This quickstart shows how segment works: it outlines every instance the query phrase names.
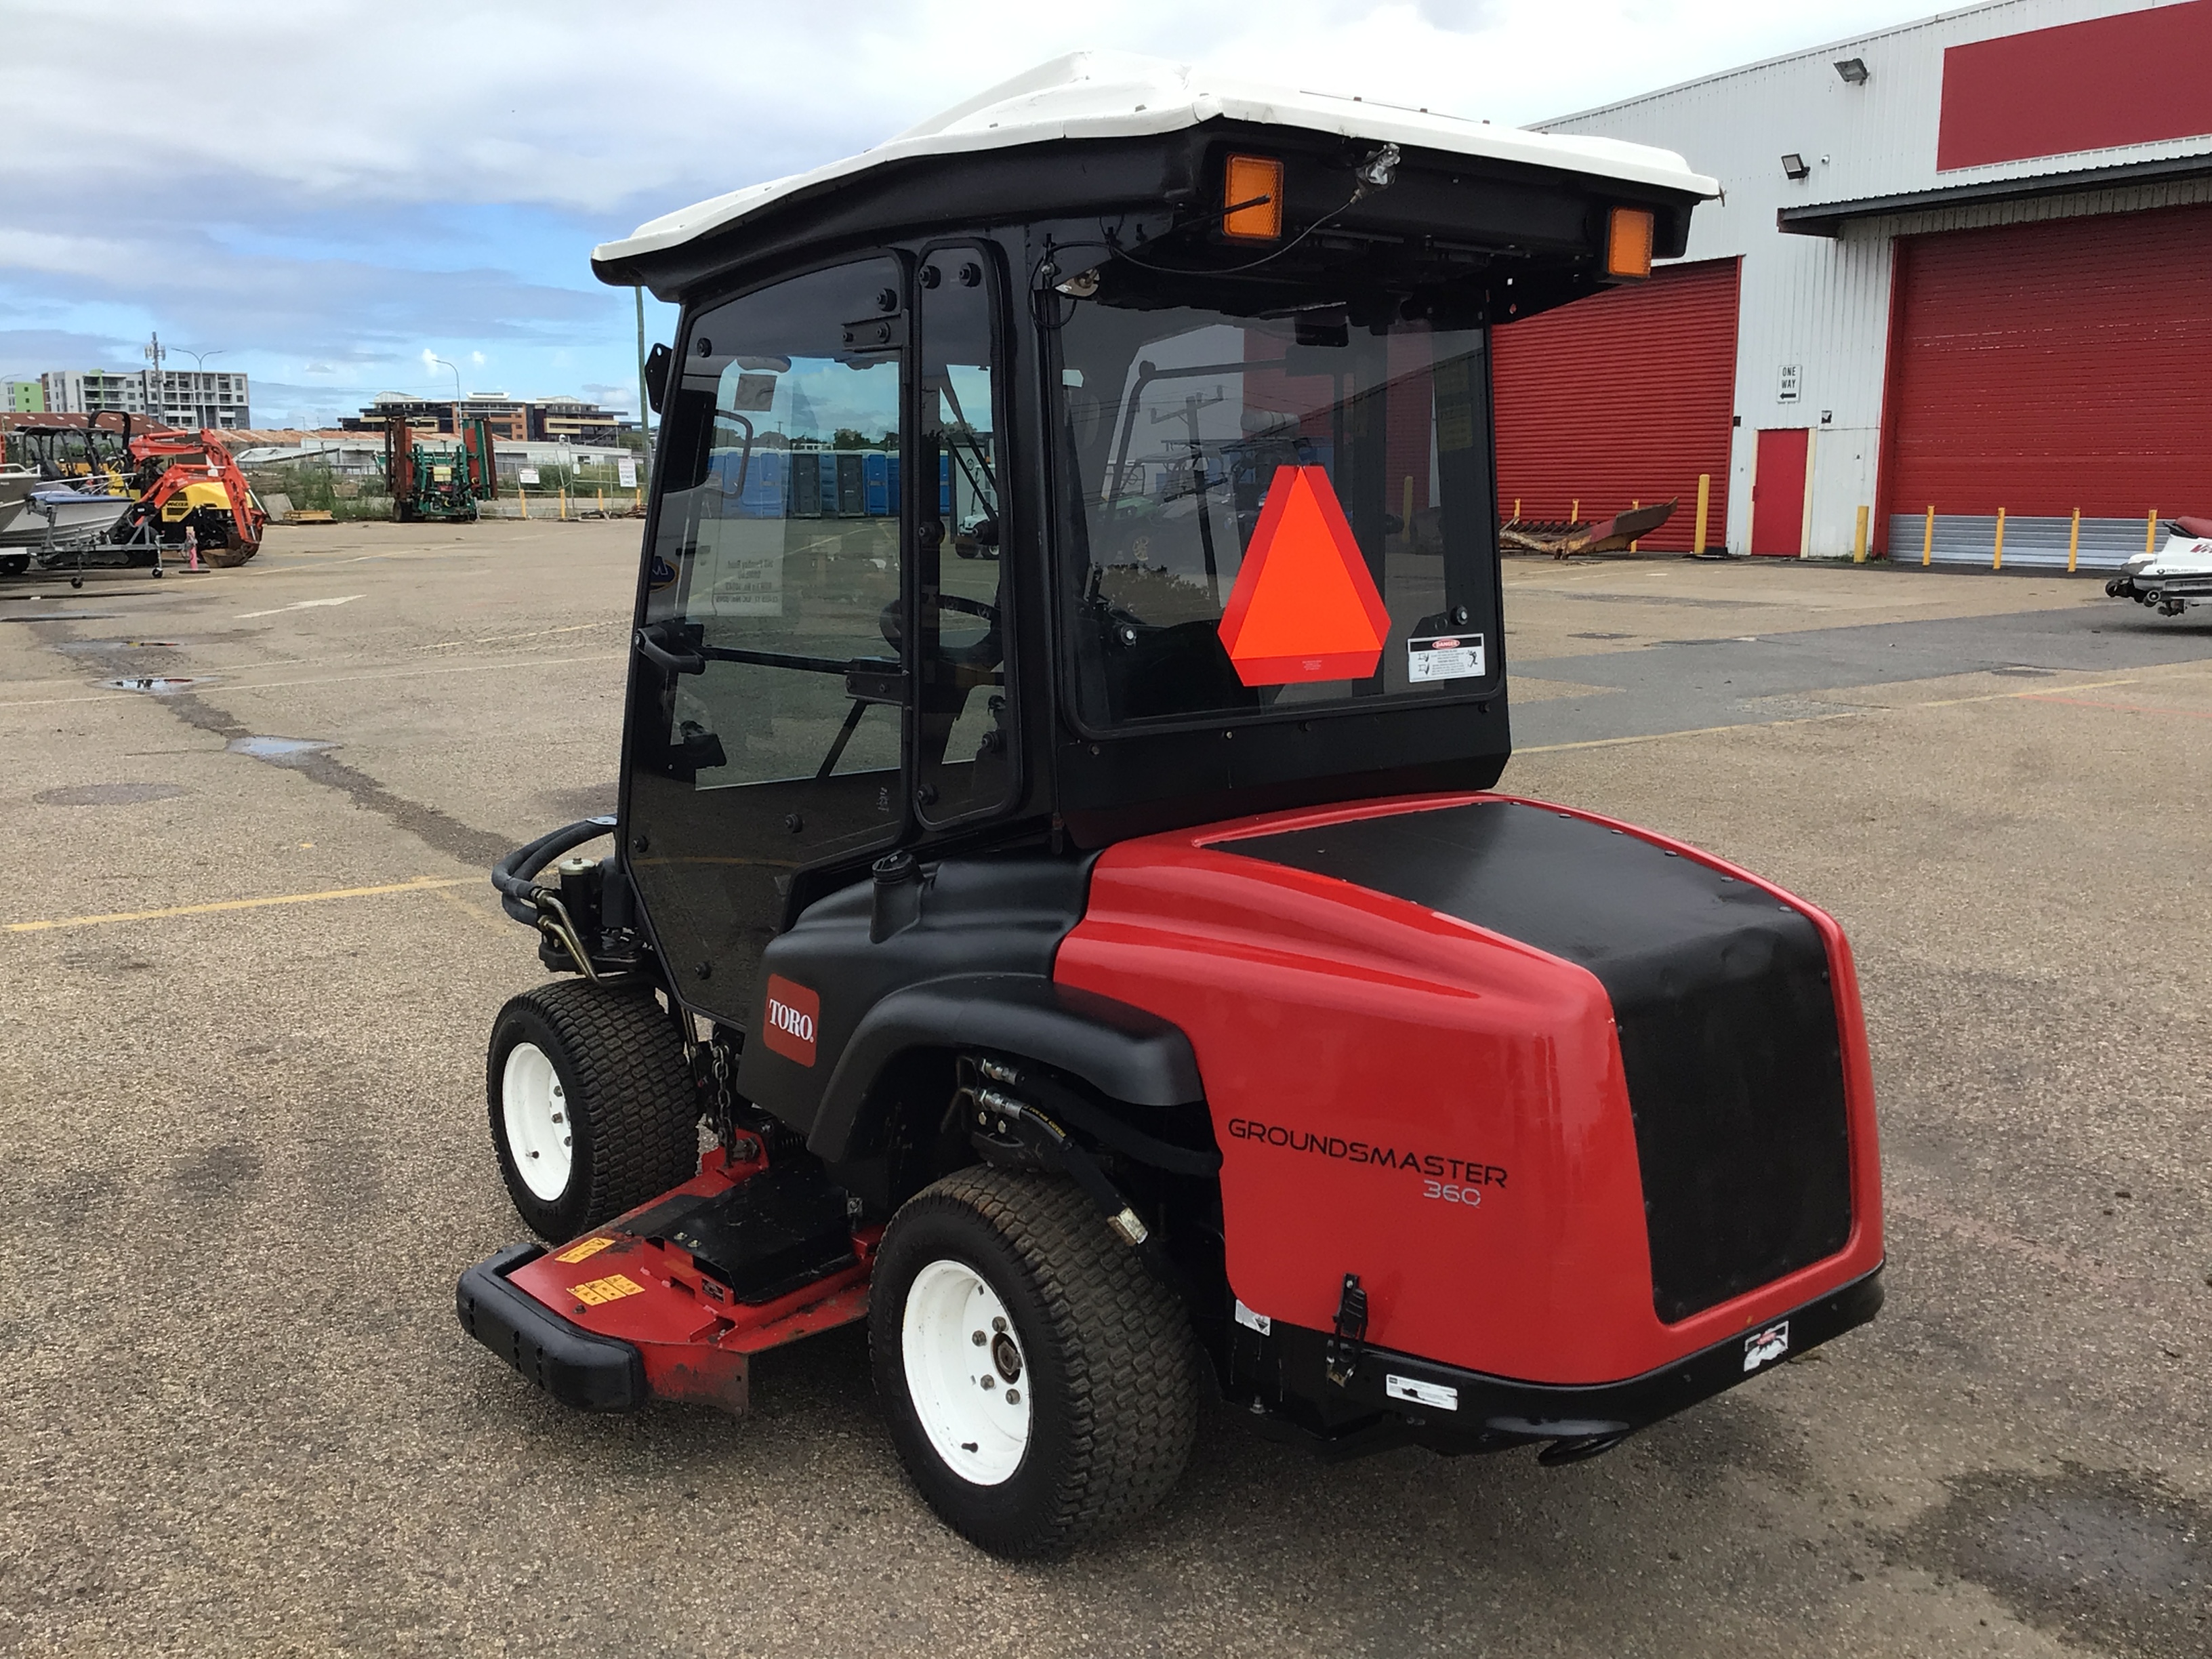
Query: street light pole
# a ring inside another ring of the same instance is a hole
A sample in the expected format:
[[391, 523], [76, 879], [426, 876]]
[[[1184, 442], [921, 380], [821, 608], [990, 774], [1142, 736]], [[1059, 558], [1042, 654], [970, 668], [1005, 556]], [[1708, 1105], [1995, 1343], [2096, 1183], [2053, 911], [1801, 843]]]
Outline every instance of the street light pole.
[[215, 427], [216, 410], [212, 403], [203, 404], [198, 403], [198, 395], [204, 388], [200, 386], [198, 377], [204, 374], [204, 358], [209, 356], [223, 355], [227, 349], [216, 349], [203, 351], [178, 348], [181, 354], [194, 356], [196, 366], [193, 390], [196, 409], [199, 417], [198, 423], [202, 428]]
[[445, 360], [434, 357], [430, 360], [434, 363], [446, 367], [453, 373], [455, 381], [456, 392], [453, 410], [453, 430], [456, 443], [459, 441], [461, 432], [461, 403], [462, 399], [461, 381], [457, 367]]

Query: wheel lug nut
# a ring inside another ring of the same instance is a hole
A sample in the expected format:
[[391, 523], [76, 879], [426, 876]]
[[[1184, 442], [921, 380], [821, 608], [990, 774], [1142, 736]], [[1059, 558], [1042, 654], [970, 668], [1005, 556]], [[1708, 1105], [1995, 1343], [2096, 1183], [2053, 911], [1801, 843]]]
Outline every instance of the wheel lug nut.
[[985, 1345], [987, 1339], [984, 1332], [978, 1330], [972, 1334], [971, 1341], [973, 1345], [980, 1347]]
[[564, 1121], [564, 1115], [558, 1111], [552, 1113], [551, 1121], [556, 1124]]
[[987, 1391], [992, 1391], [995, 1387], [996, 1380], [993, 1376], [987, 1374], [981, 1380], [981, 1387]]
[[1005, 1401], [1010, 1405], [1018, 1405], [1020, 1401], [1021, 1397], [1019, 1389], [1009, 1388], [1005, 1394]]
[[1004, 1317], [994, 1317], [992, 1322], [992, 1327], [994, 1331], [1004, 1334], [1007, 1329], [1007, 1322]]

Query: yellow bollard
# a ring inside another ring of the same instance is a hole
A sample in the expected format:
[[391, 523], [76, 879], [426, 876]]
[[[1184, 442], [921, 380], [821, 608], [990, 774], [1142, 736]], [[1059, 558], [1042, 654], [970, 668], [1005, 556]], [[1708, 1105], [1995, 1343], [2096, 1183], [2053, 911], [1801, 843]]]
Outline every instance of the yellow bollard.
[[2073, 511], [2069, 540], [2068, 569], [2069, 574], [2075, 572], [2077, 561], [2081, 513], [2077, 506]]
[[1853, 559], [1855, 563], [1864, 563], [1867, 555], [1869, 507], [1862, 503], [1856, 510]]
[[[1633, 553], [1638, 552], [1639, 547], [1639, 539], [1632, 539], [1628, 550]], [[1632, 499], [1632, 511], [1640, 508], [1640, 500]]]
[[1931, 503], [1927, 509], [1923, 538], [1923, 568], [1928, 568], [1931, 562], [1933, 535], [1936, 511]]
[[566, 522], [568, 516], [565, 484], [560, 487], [558, 497], [559, 506], [559, 520]]
[[633, 490], [633, 504], [632, 512], [634, 515], [641, 513], [641, 488]]
[[1574, 497], [1571, 509], [1570, 523], [1579, 522], [1579, 499]]
[[2149, 514], [2147, 524], [2145, 550], [2146, 555], [2153, 554], [2155, 550], [2155, 539], [2158, 515], [2154, 508]]
[[520, 507], [520, 515], [526, 521], [528, 518], [526, 491], [518, 483], [516, 495]]
[[1992, 570], [2001, 570], [2006, 515], [2005, 508], [2001, 507], [1997, 510]]
[[604, 489], [600, 488], [597, 493], [599, 515], [604, 520], [606, 516]]
[[1706, 550], [1710, 503], [1711, 474], [1699, 474], [1698, 498], [1693, 539], [1693, 554], [1701, 555]]
[[1514, 501], [1513, 516], [1513, 521], [1517, 522], [1521, 517], [1522, 501], [1521, 498], [1516, 497]]

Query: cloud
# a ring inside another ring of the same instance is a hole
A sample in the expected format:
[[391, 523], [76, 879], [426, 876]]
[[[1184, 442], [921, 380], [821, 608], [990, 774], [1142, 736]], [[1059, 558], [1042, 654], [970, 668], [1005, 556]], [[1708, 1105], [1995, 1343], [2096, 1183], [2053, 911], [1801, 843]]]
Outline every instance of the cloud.
[[[146, 332], [226, 353], [222, 364], [254, 375], [256, 407], [303, 374], [330, 379], [320, 401], [384, 388], [451, 391], [447, 362], [490, 362], [514, 386], [625, 385], [635, 364], [630, 295], [597, 285], [586, 264], [591, 246], [684, 204], [860, 150], [939, 108], [1056, 54], [1091, 45], [1216, 64], [1242, 74], [1511, 122], [1539, 118], [1923, 13], [1923, 0], [1124, 0], [1117, 7], [1038, 10], [1030, 0], [915, 0], [866, 11], [659, 0], [616, 16], [595, 1], [235, 0], [164, 9], [160, 52], [87, 53], [86, 15], [122, 13], [76, 0], [10, 0], [7, 11], [9, 117], [15, 131], [62, 136], [37, 148], [39, 188], [0, 191], [0, 357], [21, 372], [104, 362], [134, 368]], [[176, 121], [176, 64], [222, 65], [222, 118]], [[671, 337], [671, 312], [653, 305], [653, 337]]]
[[586, 398], [605, 408], [627, 410], [634, 406], [637, 388], [633, 385], [591, 381], [581, 383], [580, 391]]

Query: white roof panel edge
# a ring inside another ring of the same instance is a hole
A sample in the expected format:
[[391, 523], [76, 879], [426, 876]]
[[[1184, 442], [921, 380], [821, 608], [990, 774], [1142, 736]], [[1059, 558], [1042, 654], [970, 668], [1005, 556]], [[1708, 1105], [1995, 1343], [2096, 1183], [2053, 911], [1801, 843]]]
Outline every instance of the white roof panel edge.
[[1672, 152], [1619, 140], [1534, 132], [1329, 94], [1285, 88], [1135, 54], [1092, 52], [1068, 54], [995, 86], [860, 153], [806, 172], [744, 187], [647, 222], [627, 237], [595, 248], [594, 263], [608, 263], [664, 251], [738, 223], [775, 202], [893, 162], [935, 155], [969, 154], [1055, 141], [1154, 136], [1219, 119], [1275, 125], [1558, 169], [1708, 198], [1718, 195], [1717, 181], [1691, 171], [1685, 159]]

